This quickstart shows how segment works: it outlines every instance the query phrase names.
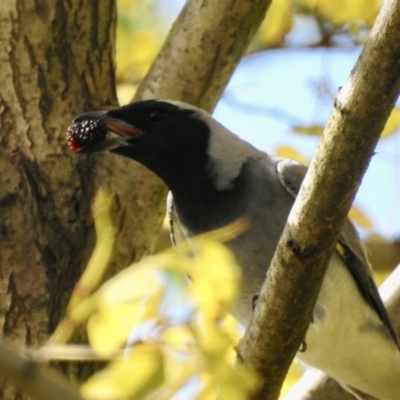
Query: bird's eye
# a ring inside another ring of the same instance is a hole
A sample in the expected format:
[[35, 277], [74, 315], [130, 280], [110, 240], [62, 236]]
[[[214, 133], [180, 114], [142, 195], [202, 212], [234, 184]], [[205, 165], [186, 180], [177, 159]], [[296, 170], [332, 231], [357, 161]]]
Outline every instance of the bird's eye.
[[164, 122], [166, 118], [165, 114], [161, 111], [157, 110], [153, 110], [155, 111], [151, 111], [149, 115], [149, 121], [153, 123], [159, 123]]

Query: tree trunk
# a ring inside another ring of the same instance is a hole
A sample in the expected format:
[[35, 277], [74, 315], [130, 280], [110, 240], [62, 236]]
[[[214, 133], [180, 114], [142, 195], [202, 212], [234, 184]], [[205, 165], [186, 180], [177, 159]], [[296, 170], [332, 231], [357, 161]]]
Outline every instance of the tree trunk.
[[[93, 240], [90, 218], [90, 203], [95, 187], [93, 181], [96, 159], [92, 157], [77, 157], [70, 153], [65, 144], [64, 133], [73, 116], [85, 110], [117, 105], [114, 85], [115, 1], [88, 2], [83, 8], [80, 3], [59, 1], [24, 2], [9, 0], [1, 3], [0, 12], [0, 69], [1, 73], [0, 114], [1, 145], [0, 150], [0, 321], [3, 334], [14, 340], [34, 347], [43, 343], [57, 324], [62, 308], [90, 252], [90, 244]], [[11, 394], [2, 393], [2, 398], [9, 398]]]

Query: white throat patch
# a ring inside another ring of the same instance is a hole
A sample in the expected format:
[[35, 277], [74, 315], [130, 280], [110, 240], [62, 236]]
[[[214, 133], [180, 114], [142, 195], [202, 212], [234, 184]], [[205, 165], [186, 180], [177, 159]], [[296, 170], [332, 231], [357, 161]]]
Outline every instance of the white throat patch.
[[236, 135], [232, 133], [216, 121], [208, 116], [207, 114], [199, 113], [199, 118], [206, 122], [210, 128], [210, 135], [208, 149], [208, 154], [210, 162], [209, 169], [211, 175], [214, 180], [215, 187], [221, 191], [233, 188], [233, 181], [239, 174], [244, 164], [250, 156], [253, 148], [247, 143], [242, 140]]
[[230, 190], [233, 186], [233, 181], [239, 174], [243, 165], [251, 155], [254, 150], [252, 146], [242, 140], [236, 135], [232, 133], [214, 119], [206, 112], [196, 107], [176, 101], [166, 100], [168, 102], [184, 109], [190, 109], [195, 111], [194, 116], [207, 124], [210, 128], [210, 135], [208, 148], [207, 152], [210, 160], [208, 168], [217, 190]]

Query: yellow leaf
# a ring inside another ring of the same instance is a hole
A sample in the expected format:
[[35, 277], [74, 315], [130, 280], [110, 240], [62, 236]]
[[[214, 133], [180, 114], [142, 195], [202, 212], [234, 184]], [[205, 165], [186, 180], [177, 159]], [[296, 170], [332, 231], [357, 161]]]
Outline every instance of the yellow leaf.
[[92, 211], [96, 234], [96, 245], [89, 261], [81, 277], [73, 290], [67, 309], [67, 315], [59, 324], [49, 341], [53, 343], [66, 343], [73, 334], [77, 324], [82, 323], [90, 314], [95, 308], [97, 300], [97, 295], [89, 296], [97, 287], [108, 265], [112, 251], [115, 237], [113, 224], [111, 218], [111, 210], [114, 200], [114, 196], [106, 186], [101, 186], [97, 192], [92, 207]]
[[156, 276], [162, 273], [156, 271], [152, 263], [147, 264], [145, 258], [141, 265], [127, 268], [111, 279], [102, 286], [97, 293], [98, 303], [97, 301], [98, 311], [88, 320], [87, 329], [90, 343], [95, 352], [102, 355], [110, 355], [117, 349], [127, 341], [128, 336], [134, 325], [142, 322], [147, 319], [157, 317], [159, 306], [164, 293], [164, 288], [161, 280]]
[[396, 107], [392, 111], [387, 121], [384, 129], [381, 135], [381, 138], [389, 136], [397, 132], [399, 128], [400, 124], [400, 108]]
[[211, 392], [213, 388], [218, 388], [218, 397], [222, 400], [240, 400], [247, 399], [249, 392], [255, 389], [260, 384], [256, 374], [246, 366], [238, 364], [233, 368], [223, 363], [213, 362], [220, 368], [210, 371], [210, 376], [207, 380], [206, 374], [202, 374], [203, 381], [205, 385], [204, 392], [210, 391]]
[[68, 309], [71, 309], [82, 299], [86, 297], [96, 288], [104, 274], [112, 252], [114, 241], [114, 229], [110, 213], [115, 198], [108, 188], [104, 187], [100, 187], [95, 197], [92, 207], [92, 212], [96, 233], [96, 245], [89, 261], [73, 292]]
[[[165, 398], [169, 399], [174, 398], [173, 394], [185, 385], [185, 383], [196, 375], [198, 366], [195, 358], [190, 355], [186, 358], [186, 353], [178, 353], [175, 351], [166, 351], [164, 354], [165, 362], [164, 360], [165, 368], [165, 384], [160, 388], [159, 392], [165, 393]], [[151, 400], [159, 400], [161, 396], [154, 396]]]
[[323, 134], [324, 128], [323, 126], [317, 125], [296, 125], [292, 127], [293, 132], [295, 133], [307, 135], [315, 135], [320, 136]]
[[220, 365], [224, 365], [225, 358], [231, 347], [234, 344], [227, 335], [223, 334], [220, 329], [218, 329], [216, 325], [213, 326], [209, 325], [205, 327], [201, 326], [196, 330], [196, 334], [197, 344], [202, 353], [203, 356], [208, 365], [208, 369], [214, 372]]
[[290, 29], [292, 25], [292, 19], [293, 9], [291, 0], [274, 0], [271, 5], [265, 18], [259, 29], [259, 34], [260, 40], [268, 46], [280, 44], [283, 37]]
[[364, 21], [368, 27], [371, 27], [379, 10], [381, 4], [381, 0], [338, 0], [334, 1], [328, 0], [299, 0], [299, 4], [314, 11], [323, 18], [335, 24], [340, 25], [360, 21]]
[[143, 301], [149, 298], [156, 293], [163, 291], [163, 287], [162, 282], [159, 278], [152, 262], [152, 258], [149, 257], [142, 260], [142, 262], [127, 268], [105, 283], [98, 291], [99, 301], [104, 305], [110, 305], [132, 301]]
[[215, 230], [202, 234], [190, 239], [190, 241], [181, 241], [177, 246], [178, 254], [182, 254], [193, 255], [193, 248], [197, 249], [202, 245], [206, 243], [215, 242], [225, 242], [233, 239], [241, 235], [248, 229], [249, 225], [247, 219], [242, 217], [243, 218], [239, 218], [231, 223]]
[[174, 350], [178, 350], [182, 351], [186, 350], [188, 345], [193, 345], [194, 341], [193, 331], [187, 326], [173, 326], [163, 332], [161, 336], [161, 339], [163, 343], [169, 346]]
[[[239, 324], [229, 313], [218, 326], [229, 338], [232, 344], [238, 343], [243, 332], [243, 328]], [[226, 354], [226, 358], [225, 360], [227, 364], [231, 364], [235, 359], [237, 354], [235, 350], [234, 346], [229, 346], [228, 350]]]
[[119, 81], [131, 80], [135, 81], [145, 75], [161, 46], [161, 37], [153, 30], [141, 30], [133, 32], [125, 30], [118, 25], [117, 32], [117, 53], [116, 66], [117, 64], [116, 74]]
[[378, 271], [374, 270], [374, 275], [375, 281], [378, 286], [382, 284], [391, 273], [391, 271]]
[[81, 386], [81, 390], [82, 396], [90, 400], [120, 400], [128, 398], [137, 399], [141, 399], [148, 393], [153, 390], [158, 388], [164, 381], [164, 357], [162, 352], [156, 345], [137, 345], [132, 350], [129, 356], [125, 359], [112, 362], [107, 369], [97, 373]]
[[304, 7], [309, 9], [313, 9], [316, 8], [320, 0], [299, 0], [299, 4]]
[[362, 228], [370, 230], [373, 228], [373, 225], [369, 218], [358, 208], [354, 205], [350, 210], [349, 214], [349, 218], [356, 223], [362, 227]]
[[153, 315], [156, 315], [156, 307], [159, 303], [145, 302], [138, 301], [129, 303], [110, 306], [103, 308], [89, 318], [87, 326], [87, 331], [90, 344], [92, 348], [98, 355], [105, 356], [110, 356], [118, 349], [127, 342], [128, 337], [134, 325], [138, 324]]
[[292, 386], [299, 380], [302, 375], [302, 372], [299, 365], [295, 363], [292, 363], [290, 367], [282, 387], [280, 396], [283, 398], [285, 394], [289, 392]]
[[133, 98], [138, 86], [132, 83], [120, 83], [122, 84], [118, 84], [116, 88], [117, 92], [117, 96], [119, 105], [122, 106], [130, 103], [132, 99]]
[[242, 377], [237, 377], [235, 378], [237, 379], [232, 381], [227, 384], [221, 384], [219, 387], [218, 395], [219, 393], [219, 399], [224, 400], [244, 400], [248, 398], [247, 394], [248, 392], [247, 388], [241, 386], [238, 380]]
[[299, 153], [297, 151], [290, 147], [286, 146], [280, 146], [276, 151], [276, 155], [280, 157], [289, 158], [300, 162], [305, 165], [309, 165], [309, 161]]
[[203, 388], [196, 397], [196, 400], [214, 400], [218, 398], [218, 394], [217, 387], [214, 383], [213, 385], [209, 385]]
[[208, 242], [199, 248], [197, 254], [197, 259], [189, 262], [188, 268], [188, 272], [194, 283], [190, 288], [194, 298], [203, 316], [213, 321], [223, 318], [229, 311], [235, 300], [237, 295], [240, 276], [240, 270], [236, 265], [232, 254], [227, 248], [220, 243], [216, 242]]

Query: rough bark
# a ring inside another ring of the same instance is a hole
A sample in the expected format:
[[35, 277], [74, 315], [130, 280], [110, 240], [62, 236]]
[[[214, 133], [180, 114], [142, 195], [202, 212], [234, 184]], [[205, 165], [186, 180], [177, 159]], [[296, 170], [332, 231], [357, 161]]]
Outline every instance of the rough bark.
[[[284, 398], [284, 400], [318, 400], [322, 398], [328, 400], [354, 400], [353, 396], [346, 392], [332, 379], [321, 372], [314, 372], [308, 372], [296, 383], [288, 394]], [[398, 311], [400, 308], [400, 265], [380, 287], [379, 291], [390, 316], [394, 327], [400, 338], [400, 314]]]
[[1, 72], [0, 111], [1, 144], [0, 151], [1, 174], [0, 179], [0, 299], [1, 309], [0, 320], [2, 332], [11, 338], [35, 346], [43, 342], [58, 320], [61, 305], [80, 272], [88, 244], [90, 201], [94, 186], [92, 182], [95, 159], [74, 157], [65, 146], [64, 132], [73, 116], [85, 109], [100, 108], [117, 104], [113, 85], [114, 69], [113, 63], [115, 16], [114, 0], [108, 0], [82, 7], [79, 3], [58, 1], [24, 2], [11, 0], [2, 3], [0, 10], [0, 68]]
[[346, 84], [340, 89], [321, 141], [291, 213], [264, 283], [253, 318], [239, 346], [239, 356], [242, 361], [254, 367], [264, 378], [262, 388], [254, 394], [253, 399], [277, 399], [288, 368], [307, 330], [312, 312], [330, 256], [337, 242], [340, 231], [384, 125], [397, 98], [400, 85], [400, 65], [398, 61], [400, 56], [400, 0], [385, 2], [359, 58]]
[[[78, 2], [53, 1], [27, 2], [9, 0], [2, 3], [0, 9], [0, 144], [0, 332], [16, 342], [36, 347], [44, 342], [57, 323], [64, 304], [90, 252], [91, 237], [90, 204], [95, 187], [93, 181], [96, 159], [74, 157], [65, 146], [64, 133], [73, 116], [85, 110], [116, 105], [114, 78], [115, 7], [114, 0], [92, 2], [84, 7]], [[0, 389], [1, 398], [15, 398], [14, 388]]]

